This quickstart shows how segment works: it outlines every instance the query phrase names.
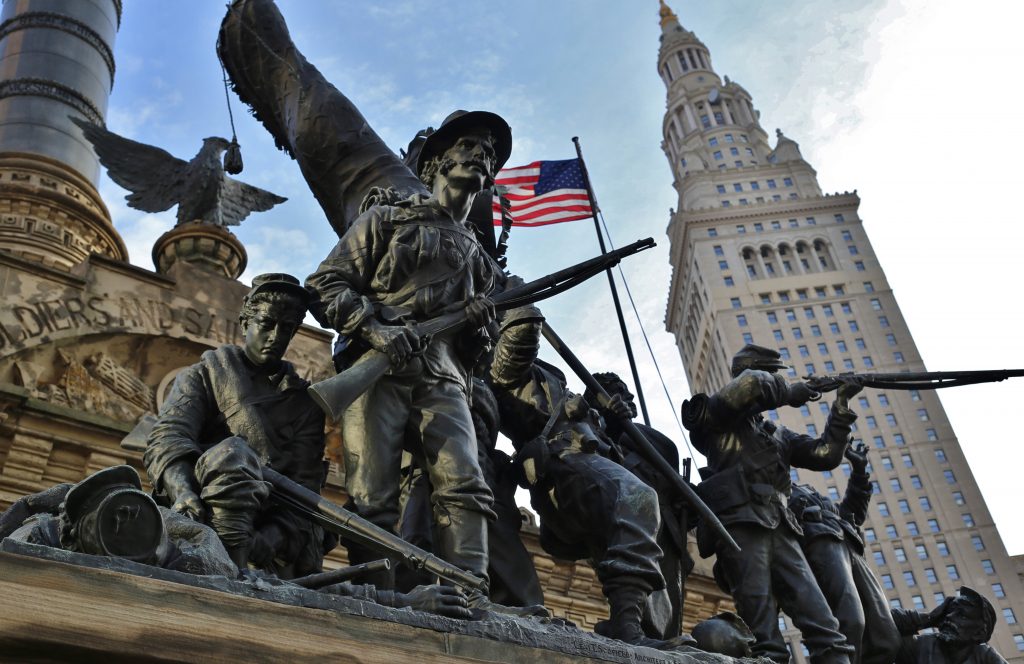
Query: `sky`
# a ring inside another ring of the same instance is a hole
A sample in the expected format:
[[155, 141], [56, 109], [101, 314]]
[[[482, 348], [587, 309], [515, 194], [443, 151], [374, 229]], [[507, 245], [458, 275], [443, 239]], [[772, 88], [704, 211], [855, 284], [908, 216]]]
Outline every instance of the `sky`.
[[[709, 47], [716, 72], [738, 82], [751, 93], [766, 131], [782, 128], [816, 169], [824, 192], [859, 191], [860, 216], [929, 370], [1024, 368], [1024, 310], [1020, 288], [1024, 233], [1019, 204], [1010, 194], [1024, 183], [1024, 135], [1019, 126], [1021, 95], [1017, 69], [1024, 61], [1024, 42], [1017, 33], [1024, 5], [997, 0], [822, 0], [817, 2], [725, 0], [709, 3], [670, 1], [681, 22]], [[659, 29], [657, 0], [580, 0], [467, 3], [436, 0], [393, 0], [384, 4], [346, 0], [278, 0], [298, 48], [353, 102], [392, 149], [403, 148], [418, 129], [439, 124], [455, 108], [493, 110], [509, 120], [515, 140], [510, 165], [575, 156], [571, 137], [579, 136], [599, 204], [616, 247], [649, 236], [660, 246], [623, 262], [622, 270], [672, 401], [668, 401], [625, 292], [621, 293], [653, 425], [680, 441], [674, 412], [689, 394], [678, 351], [663, 325], [669, 278], [667, 228], [670, 208], [678, 207], [668, 163], [660, 147], [666, 91], [656, 71]], [[231, 136], [224, 90], [214, 47], [225, 4], [211, 0], [127, 2], [115, 49], [117, 76], [106, 119], [110, 130], [190, 159], [207, 135]], [[261, 272], [286, 271], [302, 278], [316, 268], [336, 239], [293, 161], [275, 149], [268, 133], [230, 96], [246, 168], [239, 178], [290, 199], [270, 212], [254, 215], [235, 229], [250, 259], [243, 281]], [[1024, 403], [1024, 379], [994, 385], [955, 388], [939, 394], [1010, 554], [1024, 553], [1024, 524], [1017, 514], [1024, 439], [1013, 412]], [[549, 321], [591, 370], [629, 373], [604, 277], [542, 304]], [[592, 222], [513, 230], [508, 267], [528, 280], [590, 257], [599, 251]], [[150, 269], [153, 240], [174, 225], [174, 211], [148, 215], [126, 207], [123, 191], [103, 176], [100, 189], [135, 264]]]

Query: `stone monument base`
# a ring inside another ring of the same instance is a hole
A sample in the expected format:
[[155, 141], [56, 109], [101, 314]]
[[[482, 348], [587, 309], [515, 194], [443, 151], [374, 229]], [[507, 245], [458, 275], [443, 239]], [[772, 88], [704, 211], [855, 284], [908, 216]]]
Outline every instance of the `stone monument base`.
[[9, 540], [0, 543], [0, 652], [5, 660], [24, 662], [84, 661], [168, 662], [306, 661], [384, 663], [520, 662], [725, 663], [740, 660], [699, 652], [665, 653], [645, 648], [635, 648], [556, 622], [499, 617], [478, 621], [460, 621], [405, 609], [400, 610], [307, 590], [184, 574], [115, 559], [78, 554]]

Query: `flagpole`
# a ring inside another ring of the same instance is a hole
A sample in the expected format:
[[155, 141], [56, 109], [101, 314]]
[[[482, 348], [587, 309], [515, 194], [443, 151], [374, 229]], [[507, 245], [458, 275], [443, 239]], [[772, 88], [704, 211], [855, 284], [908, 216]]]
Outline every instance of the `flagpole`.
[[[633, 352], [611, 268], [607, 268], [606, 272], [627, 356], [630, 366], [639, 404], [644, 422], [647, 426], [651, 426], [650, 420]], [[572, 142], [574, 143], [588, 196], [601, 253], [607, 253], [598, 218], [598, 209], [589, 176], [582, 154], [580, 142], [578, 137], [573, 137]]]

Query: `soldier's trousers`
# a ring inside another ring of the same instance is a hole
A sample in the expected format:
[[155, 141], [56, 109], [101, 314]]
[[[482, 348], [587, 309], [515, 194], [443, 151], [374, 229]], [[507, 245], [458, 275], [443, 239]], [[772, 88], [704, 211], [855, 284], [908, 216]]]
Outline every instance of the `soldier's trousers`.
[[720, 547], [717, 552], [718, 560], [740, 616], [747, 623], [757, 640], [753, 648], [754, 654], [785, 663], [791, 659], [778, 626], [780, 609], [786, 613], [801, 631], [804, 645], [808, 648], [811, 662], [815, 664], [849, 664], [853, 651], [839, 630], [839, 625], [819, 588], [794, 534], [784, 526], [771, 529], [752, 524], [731, 524], [727, 529], [742, 550], [739, 554]]
[[846, 637], [847, 642], [856, 649], [856, 655], [851, 660], [857, 664], [891, 664], [900, 646], [900, 637], [883, 590], [862, 556], [851, 550], [847, 543], [830, 537], [816, 537], [804, 546], [804, 550], [809, 564], [823, 593], [840, 625], [840, 630]]
[[210, 511], [209, 524], [216, 531], [227, 549], [244, 548], [251, 544], [256, 516], [262, 511], [270, 493], [270, 484], [262, 480], [261, 460], [243, 438], [229, 437], [204, 452], [199, 458], [195, 466], [195, 477], [201, 488], [200, 498]]
[[457, 383], [421, 376], [384, 376], [344, 412], [342, 429], [347, 490], [353, 509], [361, 516], [381, 527], [393, 531], [399, 519], [402, 451], [407, 447], [423, 466], [433, 488], [431, 504], [438, 535], [435, 552], [450, 562], [487, 579], [487, 554], [486, 523], [495, 517], [492, 510], [493, 496], [485, 482], [477, 458], [477, 445], [467, 397]]
[[531, 503], [541, 517], [540, 540], [543, 548], [553, 556], [569, 560], [589, 559], [605, 589], [619, 577], [629, 577], [641, 580], [649, 591], [663, 589], [666, 585], [659, 566], [662, 552], [656, 541], [660, 519], [657, 493], [628, 470], [610, 460], [595, 454], [570, 452], [560, 457], [552, 457], [546, 465], [544, 486], [531, 490]]

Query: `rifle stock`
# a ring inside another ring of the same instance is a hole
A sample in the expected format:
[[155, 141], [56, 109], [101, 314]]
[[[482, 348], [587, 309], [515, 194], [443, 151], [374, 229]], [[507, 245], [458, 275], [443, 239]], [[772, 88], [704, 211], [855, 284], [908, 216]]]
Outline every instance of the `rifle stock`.
[[[514, 288], [507, 289], [491, 297], [497, 311], [504, 311], [543, 300], [564, 291], [617, 264], [624, 258], [655, 246], [653, 238], [646, 238]], [[332, 419], [337, 421], [352, 402], [365, 392], [391, 368], [391, 363], [387, 355], [372, 348], [362, 355], [351, 367], [336, 375], [312, 385], [307, 390], [316, 404]], [[466, 310], [459, 310], [413, 325], [414, 332], [419, 336], [438, 335], [458, 329], [466, 322]]]

